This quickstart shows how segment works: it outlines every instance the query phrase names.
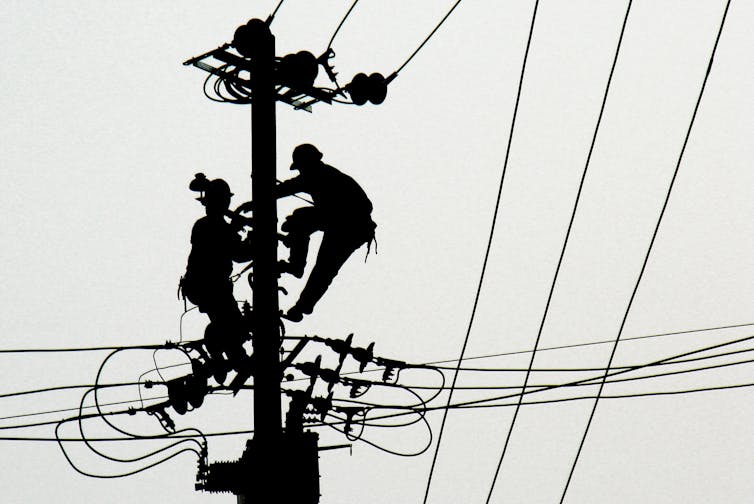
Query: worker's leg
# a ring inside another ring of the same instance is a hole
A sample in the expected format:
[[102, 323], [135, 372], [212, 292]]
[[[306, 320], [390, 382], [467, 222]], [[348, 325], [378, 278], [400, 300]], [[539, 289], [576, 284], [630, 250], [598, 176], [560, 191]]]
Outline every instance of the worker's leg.
[[343, 232], [325, 231], [318, 253], [317, 259], [298, 301], [287, 314], [290, 320], [301, 319], [302, 314], [308, 314], [312, 312], [314, 306], [324, 294], [348, 257], [365, 242]]
[[313, 207], [305, 207], [297, 209], [291, 214], [286, 219], [281, 227], [282, 231], [287, 232], [287, 236], [281, 241], [290, 249], [289, 258], [287, 263], [282, 264], [282, 271], [289, 273], [298, 278], [302, 276], [304, 271], [309, 244], [310, 236], [314, 232], [322, 229], [319, 211]]

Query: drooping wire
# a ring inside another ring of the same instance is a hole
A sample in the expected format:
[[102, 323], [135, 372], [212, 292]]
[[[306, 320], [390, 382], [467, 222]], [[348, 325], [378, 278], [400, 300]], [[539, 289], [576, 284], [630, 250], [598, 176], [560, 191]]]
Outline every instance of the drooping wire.
[[185, 448], [163, 458], [148, 465], [135, 470], [124, 473], [109, 475], [102, 475], [90, 473], [84, 471], [75, 465], [64, 448], [63, 444], [63, 440], [59, 435], [59, 429], [62, 424], [62, 422], [56, 426], [55, 431], [56, 440], [68, 464], [77, 472], [85, 476], [97, 478], [109, 479], [130, 476], [142, 472], [165, 462], [184, 452], [194, 452], [198, 457], [202, 457], [202, 454], [193, 448]]
[[[597, 120], [576, 196], [565, 236], [549, 291], [547, 299], [526, 373], [524, 379], [522, 390], [526, 389], [546, 321], [572, 229], [586, 177], [596, 142], [607, 100], [612, 79], [618, 59], [632, 2], [632, 0], [628, 0], [627, 6], [615, 52], [605, 88]], [[519, 404], [515, 409], [506, 435], [501, 454], [498, 460], [486, 500], [486, 504], [490, 502], [509, 444], [518, 415], [523, 394], [519, 398]]]
[[[539, 0], [535, 1], [521, 69], [516, 97], [503, 166], [496, 199], [490, 231], [478, 284], [468, 326], [458, 361], [459, 368], [465, 354], [474, 320], [480, 296], [487, 265], [490, 253], [496, 225], [498, 212], [500, 206], [503, 187], [506, 174], [521, 94], [527, 61], [533, 35]], [[426, 504], [437, 459], [447, 417], [447, 410], [444, 410], [443, 416], [431, 465], [424, 496], [422, 503]], [[453, 390], [459, 374], [457, 370], [454, 374], [448, 398], [448, 405], [452, 399]], [[443, 21], [461, 1], [458, 0], [451, 10], [446, 16]], [[401, 67], [406, 65], [411, 58]], [[440, 26], [439, 24], [432, 33]]]
[[[728, 0], [725, 7], [701, 87], [678, 158], [672, 177], [645, 256], [626, 309], [606, 367], [609, 370], [616, 352], [624, 327], [645, 270], [671, 195], [690, 136], [711, 70], [715, 55], [730, 5], [730, 0]], [[585, 429], [561, 496], [560, 503], [564, 501], [593, 419], [609, 371], [606, 372], [600, 385]]]
[[461, 0], [457, 0], [450, 9], [430, 33], [404, 62], [393, 74], [396, 75], [402, 71], [407, 65], [416, 55], [424, 46], [429, 40], [437, 31], [447, 19], [450, 15], [461, 2]]
[[[155, 436], [146, 436], [133, 434], [117, 427], [107, 419], [107, 415], [101, 409], [98, 394], [98, 390], [104, 387], [98, 383], [107, 361], [122, 350], [115, 350], [108, 355], [103, 361], [100, 366], [97, 373], [94, 387], [85, 393], [82, 397], [79, 408], [78, 425], [80, 434], [86, 446], [94, 453], [105, 459], [117, 462], [135, 462], [149, 458], [186, 442], [192, 442], [198, 445], [201, 450], [203, 444], [193, 437], [180, 440], [172, 444], [155, 450], [144, 455], [133, 458], [122, 458], [109, 455], [95, 448], [87, 439], [83, 429], [82, 418], [81, 412], [87, 396], [90, 392], [94, 393], [95, 406], [100, 417], [110, 428], [121, 434], [132, 437], [138, 437], [152, 439], [161, 439], [166, 437], [162, 434]], [[175, 433], [195, 432], [206, 441], [201, 432], [196, 429], [184, 429]], [[154, 464], [148, 466], [144, 469], [152, 467], [157, 464], [173, 458], [170, 456]], [[61, 448], [66, 458], [72, 464], [61, 444]], [[55, 429], [57, 435], [58, 430], [63, 421]]]

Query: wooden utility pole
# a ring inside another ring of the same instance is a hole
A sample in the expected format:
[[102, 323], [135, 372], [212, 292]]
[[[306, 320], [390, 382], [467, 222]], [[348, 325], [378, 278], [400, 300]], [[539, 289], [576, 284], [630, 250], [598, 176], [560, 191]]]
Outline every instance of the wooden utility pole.
[[253, 323], [254, 431], [253, 447], [255, 463], [250, 478], [253, 482], [253, 494], [238, 495], [238, 503], [266, 501], [279, 492], [278, 477], [282, 468], [280, 453], [282, 438], [279, 355], [280, 340], [277, 271], [277, 213], [275, 192], [276, 176], [276, 118], [275, 114], [276, 96], [274, 80], [275, 54], [275, 39], [266, 24], [260, 20], [254, 20], [250, 59], [252, 92], [251, 120], [252, 126], [252, 192], [255, 245], [253, 283]]

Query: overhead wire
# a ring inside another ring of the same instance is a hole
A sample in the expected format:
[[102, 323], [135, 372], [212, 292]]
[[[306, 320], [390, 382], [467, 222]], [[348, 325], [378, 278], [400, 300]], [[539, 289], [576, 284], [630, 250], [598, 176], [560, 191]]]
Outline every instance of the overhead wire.
[[[614, 358], [622, 333], [644, 273], [669, 202], [670, 198], [690, 136], [711, 70], [715, 55], [725, 22], [730, 4], [730, 0], [728, 0], [725, 7], [703, 80], [689, 124], [667, 192], [639, 273], [625, 311], [606, 367], [609, 369]], [[598, 390], [597, 396], [594, 401], [586, 426], [562, 493], [560, 503], [564, 501], [595, 414], [608, 372], [606, 372]]]
[[[714, 354], [713, 355], [681, 359], [661, 364], [662, 365], [673, 365], [697, 361], [710, 359], [754, 351], [754, 347]], [[532, 368], [532, 372], [542, 373], [543, 372], [558, 372], [562, 373], [567, 372], [589, 372], [604, 371], [608, 369], [604, 367], [599, 367], [595, 368]], [[526, 372], [528, 368], [475, 368], [461, 367], [459, 371], [478, 372], [511, 373], [512, 372]], [[611, 370], [635, 368], [638, 364], [628, 364], [621, 366], [611, 366]], [[430, 369], [447, 370], [454, 370], [457, 368], [447, 367], [439, 367], [431, 366]]]
[[[748, 383], [680, 390], [616, 395], [602, 395], [602, 399], [625, 399], [645, 397], [672, 395], [680, 395], [714, 391], [731, 390], [754, 387], [754, 382]], [[0, 441], [25, 442], [58, 442], [58, 438], [50, 437], [10, 436], [0, 436]], [[541, 401], [525, 401], [522, 405], [544, 405], [579, 400], [592, 399], [596, 396], [577, 397], [553, 399]], [[500, 404], [467, 404], [461, 405], [450, 405], [451, 409], [468, 409], [514, 407], [516, 403]], [[97, 438], [88, 438], [89, 442], [125, 442], [154, 441], [151, 439], [121, 437], [117, 438], [109, 437], [99, 437]], [[242, 430], [240, 431], [232, 431], [204, 433], [204, 437], [221, 437], [243, 435], [247, 436], [254, 434], [254, 430]], [[392, 418], [416, 414], [416, 411], [402, 411], [397, 413], [383, 415], [373, 418], [373, 420]], [[66, 438], [60, 437], [61, 442], [84, 442], [79, 438]], [[428, 410], [426, 413], [437, 412], [446, 407], [442, 407]], [[307, 427], [322, 427], [327, 425], [323, 423], [311, 425]], [[187, 438], [196, 436], [172, 436], [176, 438], [183, 437]], [[344, 424], [346, 421], [340, 420], [337, 424]]]
[[331, 37], [327, 45], [326, 52], [332, 47], [333, 42], [340, 30], [343, 25], [353, 10], [356, 5], [360, 0], [354, 0], [350, 7], [346, 13], [341, 20]]
[[285, 0], [280, 0], [279, 2], [273, 11], [268, 17], [266, 21], [267, 25], [271, 25], [272, 21], [274, 20], [275, 16]]
[[461, 2], [461, 0], [457, 0], [452, 6], [449, 10], [440, 21], [429, 34], [403, 63], [393, 72], [393, 76], [399, 74], [418, 53], [439, 29], [448, 18], [451, 14]]
[[81, 347], [59, 348], [47, 348], [25, 349], [0, 349], [0, 354], [9, 353], [48, 353], [71, 352], [107, 351], [122, 349], [144, 349], [148, 350], [166, 348], [165, 344], [153, 345], [132, 345], [110, 346]]
[[[567, 229], [548, 294], [528, 366], [521, 389], [526, 389], [546, 321], [565, 254], [577, 212], [584, 185], [607, 101], [612, 80], [620, 51], [631, 6], [633, 0], [629, 0], [627, 6], [621, 29], [607, 81], [598, 116], [585, 162]], [[496, 465], [488, 494], [485, 502], [489, 504], [509, 445], [520, 408], [518, 405], [514, 410], [504, 442], [501, 454]], [[524, 397], [519, 396], [519, 406]]]
[[[753, 363], [754, 359], [747, 359], [739, 361], [729, 362], [676, 371], [667, 372], [622, 379], [608, 380], [607, 383], [615, 383], [653, 378], [659, 378], [674, 375], [727, 367], [742, 364]], [[20, 418], [78, 411], [82, 409], [94, 409], [97, 405], [92, 405], [81, 408], [77, 407], [35, 412], [0, 417], [0, 421]], [[754, 347], [738, 351], [720, 353], [708, 356], [677, 360], [661, 364], [677, 364], [700, 360], [705, 360], [738, 353], [754, 351]], [[155, 401], [168, 399], [168, 396], [157, 396], [144, 399], [135, 398], [130, 400], [102, 403], [101, 406], [112, 406], [135, 403], [141, 403], [141, 409], [145, 408], [143, 401]], [[492, 385], [490, 386], [456, 386], [454, 390], [498, 390], [519, 389], [521, 386], [510, 386]], [[388, 384], [373, 382], [377, 385], [397, 386], [411, 390], [435, 390], [440, 391], [449, 389], [446, 385], [434, 386]], [[0, 426], [0, 430], [7, 429], [35, 427], [42, 425], [56, 424], [59, 420], [49, 422], [9, 426]], [[571, 385], [543, 384], [533, 384], [527, 386], [532, 388], [545, 387], [567, 387]], [[593, 386], [597, 384], [586, 382], [575, 386]], [[437, 395], [429, 399], [422, 398], [423, 403], [430, 403]], [[636, 369], [636, 365], [619, 368], [613, 367], [612, 370], [625, 369], [631, 367]], [[362, 401], [358, 404], [373, 406], [375, 404]], [[82, 385], [81, 388], [92, 388], [94, 385]], [[355, 401], [338, 399], [345, 402], [358, 403]], [[132, 385], [137, 383], [133, 382], [123, 385]], [[595, 377], [591, 380], [596, 380], [601, 377]]]
[[[710, 328], [687, 330], [663, 333], [623, 338], [622, 342], [632, 341], [678, 335], [719, 330], [752, 326], [754, 323], [739, 324], [720, 326]], [[588, 342], [539, 348], [538, 352], [566, 349], [614, 343], [614, 339], [592, 342]], [[534, 350], [521, 350], [499, 353], [489, 354], [471, 357], [464, 357], [464, 361], [483, 359], [524, 354], [532, 353]], [[448, 360], [430, 361], [423, 364], [430, 365], [458, 362], [457, 358]]]
[[[473, 305], [466, 333], [458, 361], [459, 368], [464, 357], [473, 325], [493, 240], [506, 172], [508, 164], [517, 115], [521, 96], [526, 65], [533, 35], [539, 0], [535, 0], [533, 11], [522, 64], [511, 122], [505, 155], [488, 239]], [[422, 503], [427, 504], [429, 492], [447, 418], [447, 410], [444, 410], [435, 450], [432, 460]], [[458, 0], [445, 17], [430, 35], [434, 33], [460, 2]], [[399, 69], [399, 71], [408, 63], [429, 38], [429, 37]], [[456, 370], [450, 387], [455, 386], [459, 374]], [[452, 388], [448, 396], [448, 405], [452, 399]]]

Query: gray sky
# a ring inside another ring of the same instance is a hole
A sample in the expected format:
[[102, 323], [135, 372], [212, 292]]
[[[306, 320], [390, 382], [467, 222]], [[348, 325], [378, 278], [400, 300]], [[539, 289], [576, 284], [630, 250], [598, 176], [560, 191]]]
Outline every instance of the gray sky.
[[[196, 171], [228, 180], [239, 204], [250, 197], [249, 107], [212, 103], [202, 95], [203, 73], [180, 63], [230, 40], [236, 27], [253, 17], [266, 18], [277, 2], [81, 2], [7, 1], [0, 4], [0, 52], [3, 62], [0, 138], [2, 181], [0, 328], [3, 348], [152, 344], [178, 340], [182, 305], [174, 294], [188, 254], [190, 228], [203, 211], [186, 186]], [[468, 323], [494, 207], [533, 2], [465, 1], [391, 85], [381, 106], [315, 105], [313, 115], [278, 105], [278, 177], [287, 179], [292, 147], [306, 141], [318, 146], [328, 162], [355, 177], [373, 200], [379, 247], [364, 265], [362, 249], [352, 257], [312, 315], [287, 331], [341, 338], [353, 332], [358, 346], [374, 341], [377, 355], [415, 362], [457, 358]], [[680, 151], [725, 4], [721, 1], [636, 1], [633, 6], [581, 201], [540, 346], [547, 347], [615, 338]], [[532, 348], [596, 122], [626, 2], [550, 1], [540, 3], [488, 270], [467, 353], [468, 357]], [[752, 322], [754, 207], [751, 199], [754, 66], [751, 61], [753, 5], [733, 0], [708, 85], [648, 267], [627, 321], [624, 337]], [[601, 401], [571, 486], [567, 502], [749, 502], [753, 490], [749, 388], [717, 392]], [[140, 502], [154, 497], [165, 503], [233, 502], [233, 496], [194, 493], [195, 457], [186, 453], [139, 475], [115, 480], [86, 479], [70, 469], [56, 444], [1, 441], [0, 462], [4, 502]], [[524, 407], [493, 496], [495, 502], [552, 503], [559, 498], [590, 410], [590, 400]], [[448, 9], [452, 2], [361, 1], [334, 42], [336, 69], [346, 83], [357, 71], [389, 73], [399, 67]], [[445, 430], [429, 502], [484, 502], [512, 414], [512, 408], [454, 411]], [[322, 504], [359, 500], [364, 503], [421, 502], [433, 450], [418, 457], [396, 457], [357, 442], [352, 450], [326, 451], [320, 457]], [[1, 355], [5, 379], [0, 393], [93, 381], [104, 354]], [[279, 55], [304, 49], [320, 54], [351, 2], [286, 0], [273, 24]], [[750, 327], [627, 342], [619, 346], [614, 365], [643, 363], [751, 334]], [[606, 386], [605, 395], [631, 394], [752, 382], [752, 364]], [[174, 418], [180, 425], [212, 432], [252, 428], [251, 395], [209, 397], [200, 411]], [[77, 406], [82, 395], [78, 391], [2, 399], [2, 417]], [[541, 353], [534, 367], [604, 367], [611, 349], [604, 345]], [[391, 450], [418, 451], [427, 443], [426, 429], [416, 425], [400, 429], [367, 429], [364, 437]], [[103, 381], [132, 381], [155, 365], [150, 351], [121, 352], [103, 371]], [[73, 445], [70, 456], [86, 470], [111, 473], [140, 467], [106, 462]], [[210, 459], [227, 460], [239, 456], [245, 436], [211, 439]], [[458, 384], [519, 385], [522, 374], [463, 375]], [[206, 319], [193, 311], [184, 317], [183, 338], [200, 338]], [[159, 433], [155, 419], [141, 416], [119, 424], [143, 433]], [[471, 362], [492, 367], [526, 367], [528, 355]], [[285, 278], [281, 308], [290, 307], [303, 282]], [[147, 450], [131, 444], [102, 446], [108, 453], [131, 457]], [[52, 436], [52, 428], [1, 431], [8, 436]], [[534, 373], [531, 384], [572, 379], [572, 374]], [[346, 442], [332, 429], [319, 429], [322, 446]], [[437, 383], [433, 374], [403, 374], [406, 384]], [[594, 387], [554, 393], [541, 399], [594, 394]], [[373, 388], [369, 401], [409, 401]], [[0, 421], [0, 425], [58, 418], [59, 414]], [[85, 425], [90, 435], [113, 435], [96, 421]], [[155, 356], [161, 365], [179, 362], [181, 357], [162, 351]], [[498, 393], [458, 391], [459, 401]], [[60, 433], [77, 437], [76, 424], [65, 424]], [[102, 399], [133, 399], [135, 389]], [[293, 200], [279, 204], [283, 216], [298, 204]], [[440, 415], [427, 417], [437, 435]], [[746, 359], [744, 354], [711, 363]], [[240, 285], [236, 297], [250, 297]]]

